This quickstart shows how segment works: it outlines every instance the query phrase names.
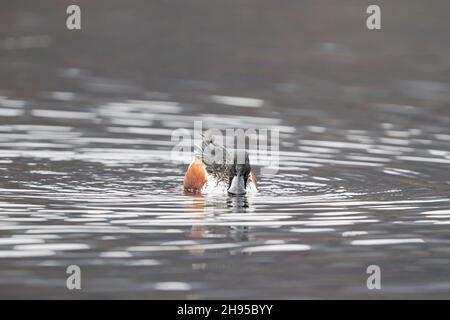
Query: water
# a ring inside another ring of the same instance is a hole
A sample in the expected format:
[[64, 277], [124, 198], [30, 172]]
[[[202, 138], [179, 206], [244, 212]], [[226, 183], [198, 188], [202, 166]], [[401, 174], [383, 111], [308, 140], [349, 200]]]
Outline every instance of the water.
[[[427, 9], [423, 30], [413, 24], [413, 14], [395, 20], [387, 14], [385, 32], [369, 36], [359, 27], [358, 2], [349, 2], [342, 7], [292, 2], [275, 9], [264, 25], [251, 18], [262, 9], [239, 10], [229, 3], [219, 1], [218, 9], [203, 3], [206, 14], [175, 1], [157, 5], [138, 1], [127, 7], [117, 1], [107, 11], [80, 0], [80, 4], [90, 15], [83, 33], [73, 34], [59, 27], [59, 7], [10, 4], [0, 11], [0, 21], [13, 20], [1, 33], [0, 120], [0, 298], [22, 298], [184, 298], [189, 299], [240, 298], [449, 298], [450, 184], [450, 103], [448, 19], [439, 15], [449, 4], [437, 1], [434, 6], [413, 2], [411, 12]], [[280, 130], [280, 167], [277, 176], [259, 176], [259, 193], [240, 198], [217, 194], [191, 196], [183, 192], [182, 183], [187, 164], [170, 160], [172, 147], [171, 134], [177, 128], [193, 129], [194, 120], [202, 120], [204, 128], [276, 128]], [[73, 264], [82, 267], [82, 291], [66, 290], [66, 267]], [[382, 273], [382, 290], [367, 290], [367, 266], [379, 265]], [[307, 17], [333, 16], [332, 22]], [[374, 52], [374, 40], [382, 41]]]

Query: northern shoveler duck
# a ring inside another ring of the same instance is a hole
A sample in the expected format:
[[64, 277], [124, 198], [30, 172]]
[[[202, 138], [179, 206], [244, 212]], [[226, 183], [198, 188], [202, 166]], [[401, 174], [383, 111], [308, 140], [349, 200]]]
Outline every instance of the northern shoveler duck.
[[204, 139], [195, 158], [188, 168], [184, 178], [184, 190], [190, 192], [199, 193], [211, 188], [224, 189], [231, 195], [243, 195], [257, 190], [256, 177], [252, 171], [249, 159], [249, 153], [245, 150], [236, 150], [230, 151], [215, 143], [213, 137]]

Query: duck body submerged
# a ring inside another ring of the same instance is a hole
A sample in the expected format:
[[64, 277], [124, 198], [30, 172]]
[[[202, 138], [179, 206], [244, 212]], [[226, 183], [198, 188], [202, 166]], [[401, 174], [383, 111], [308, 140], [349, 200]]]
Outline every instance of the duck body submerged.
[[199, 193], [210, 193], [215, 191], [226, 192], [232, 195], [241, 195], [257, 191], [257, 184], [256, 176], [251, 169], [248, 152], [244, 150], [238, 150], [228, 151], [223, 147], [215, 144], [211, 138], [210, 140], [203, 141], [199, 152], [187, 169], [184, 179], [184, 190], [188, 192]]

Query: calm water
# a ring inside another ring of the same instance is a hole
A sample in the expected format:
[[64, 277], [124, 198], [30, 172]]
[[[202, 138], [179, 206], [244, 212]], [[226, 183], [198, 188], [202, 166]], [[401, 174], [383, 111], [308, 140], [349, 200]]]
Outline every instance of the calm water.
[[[352, 0], [343, 5], [290, 1], [274, 9], [270, 1], [249, 2], [242, 8], [221, 0], [213, 7], [206, 2], [189, 7], [185, 2], [171, 1], [157, 5], [134, 0], [128, 6], [112, 0], [109, 9], [80, 0], [86, 25], [76, 34], [64, 29], [64, 8], [49, 3], [35, 6], [19, 2], [2, 6], [0, 44], [0, 298], [175, 298], [192, 299], [235, 298], [450, 298], [450, 76], [448, 4], [439, 0], [432, 6], [413, 1], [400, 2], [388, 12], [403, 12], [401, 4], [409, 3], [408, 16], [386, 14], [384, 30], [374, 34], [364, 30], [365, 7]], [[222, 195], [185, 195], [181, 187], [187, 164], [171, 161], [172, 131], [179, 128], [192, 129], [195, 120], [202, 120], [204, 128], [276, 128], [280, 130], [280, 168], [277, 176], [261, 175], [259, 193], [239, 199]], [[76, 264], [82, 269], [82, 291], [66, 290], [66, 266]], [[382, 269], [382, 291], [366, 289], [366, 267], [375, 264]], [[424, 21], [418, 26], [414, 17], [420, 13]]]

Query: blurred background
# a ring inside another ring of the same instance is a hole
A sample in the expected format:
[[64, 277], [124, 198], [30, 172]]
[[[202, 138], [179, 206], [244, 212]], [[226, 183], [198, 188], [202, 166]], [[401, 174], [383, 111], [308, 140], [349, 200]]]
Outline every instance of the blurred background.
[[[3, 0], [0, 4], [0, 292], [1, 298], [188, 298], [450, 298], [449, 250], [450, 132], [450, 2], [443, 0], [352, 1], [248, 0], [153, 0], [39, 1]], [[202, 120], [205, 128], [273, 128], [281, 130], [280, 172], [275, 176], [260, 176], [260, 194], [247, 199], [183, 195], [182, 184], [186, 164], [170, 161], [171, 133], [178, 128], [192, 129], [194, 120]], [[76, 293], [65, 288], [65, 268], [72, 263], [82, 267], [83, 289]], [[366, 289], [366, 267], [370, 264], [380, 265], [383, 274], [381, 291]], [[371, 3], [381, 6], [381, 30], [371, 31], [366, 28], [366, 9]], [[66, 29], [66, 7], [73, 3], [81, 7], [81, 30]]]
[[17, 94], [35, 95], [45, 90], [99, 91], [95, 83], [78, 83], [78, 88], [71, 81], [60, 79], [61, 69], [74, 68], [95, 76], [108, 78], [119, 87], [114, 92], [134, 96], [139, 89], [168, 91], [178, 93], [194, 90], [197, 94], [216, 92], [242, 93], [277, 99], [280, 103], [333, 104], [335, 109], [345, 105], [358, 105], [359, 109], [367, 108], [368, 103], [402, 98], [405, 104], [415, 102], [428, 106], [445, 103], [448, 89], [444, 83], [449, 78], [448, 2], [437, 0], [428, 5], [420, 1], [375, 1], [382, 9], [382, 31], [369, 31], [366, 27], [366, 9], [371, 1], [282, 1], [275, 4], [271, 1], [191, 1], [76, 1], [82, 10], [82, 31], [69, 31], [65, 26], [67, 7], [72, 1], [44, 1], [37, 3], [22, 1], [5, 1], [1, 4], [2, 38], [1, 83], [4, 90], [13, 90]]

